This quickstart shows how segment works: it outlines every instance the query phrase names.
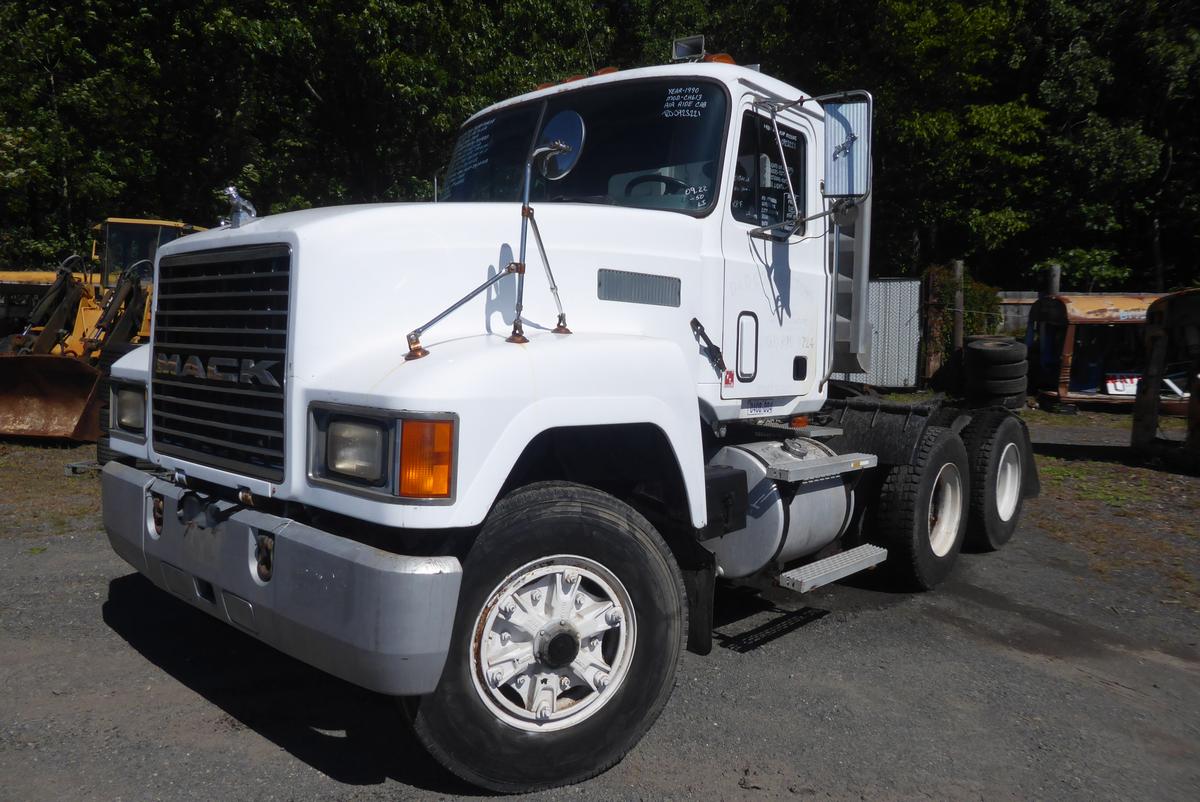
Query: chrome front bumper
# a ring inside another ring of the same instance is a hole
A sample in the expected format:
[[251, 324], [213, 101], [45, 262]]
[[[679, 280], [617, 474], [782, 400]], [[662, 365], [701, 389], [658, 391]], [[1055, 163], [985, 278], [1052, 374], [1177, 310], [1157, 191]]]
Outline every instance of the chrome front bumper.
[[[178, 502], [187, 490], [133, 468], [110, 461], [102, 476], [103, 522], [114, 550], [157, 586], [291, 656], [355, 684], [390, 695], [413, 695], [433, 692], [445, 663], [461, 579], [461, 565], [455, 557], [422, 557], [395, 555], [288, 519], [214, 500], [217, 523], [209, 529], [204, 514], [185, 524], [177, 514]], [[268, 582], [260, 581], [256, 570], [255, 545], [258, 534], [274, 535], [272, 576]], [[154, 534], [151, 493], [164, 497], [162, 534]]]

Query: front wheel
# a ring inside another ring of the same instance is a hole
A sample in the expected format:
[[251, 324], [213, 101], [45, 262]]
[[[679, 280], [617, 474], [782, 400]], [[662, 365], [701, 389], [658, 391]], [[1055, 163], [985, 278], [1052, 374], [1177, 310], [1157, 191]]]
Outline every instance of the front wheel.
[[514, 491], [496, 506], [466, 559], [458, 611], [445, 671], [434, 694], [404, 702], [418, 737], [432, 755], [456, 775], [481, 787], [504, 792], [526, 791], [579, 782], [608, 769], [639, 741], [668, 701], [686, 633], [686, 607], [681, 574], [661, 537], [639, 513], [615, 498], [589, 487], [558, 482], [536, 484]]

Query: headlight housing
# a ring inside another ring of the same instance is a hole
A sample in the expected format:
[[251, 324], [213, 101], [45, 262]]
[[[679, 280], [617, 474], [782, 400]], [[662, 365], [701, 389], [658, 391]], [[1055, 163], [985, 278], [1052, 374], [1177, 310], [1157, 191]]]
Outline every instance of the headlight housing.
[[112, 386], [110, 400], [111, 413], [110, 428], [115, 428], [121, 431], [142, 435], [145, 431], [145, 404], [146, 395], [144, 386], [117, 384]]
[[457, 417], [451, 414], [396, 412], [320, 403], [313, 405], [310, 411], [309, 476], [311, 481], [360, 495], [384, 497], [391, 501], [410, 500], [419, 503], [450, 503], [453, 499]]

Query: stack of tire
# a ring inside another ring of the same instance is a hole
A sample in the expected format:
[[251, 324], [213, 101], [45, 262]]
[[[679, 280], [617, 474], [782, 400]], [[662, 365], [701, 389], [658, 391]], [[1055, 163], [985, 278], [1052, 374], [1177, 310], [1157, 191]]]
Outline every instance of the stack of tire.
[[973, 406], [1003, 406], [1013, 410], [1025, 406], [1028, 377], [1027, 348], [1023, 343], [1008, 337], [988, 337], [973, 337], [965, 343], [964, 358], [966, 373], [966, 393], [968, 402]]

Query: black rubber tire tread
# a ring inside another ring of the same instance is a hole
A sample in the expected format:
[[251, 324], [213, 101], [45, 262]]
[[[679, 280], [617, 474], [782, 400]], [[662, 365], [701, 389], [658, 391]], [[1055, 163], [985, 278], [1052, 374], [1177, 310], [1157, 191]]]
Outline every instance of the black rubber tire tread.
[[[912, 465], [895, 465], [888, 470], [881, 487], [875, 517], [875, 539], [890, 551], [884, 567], [902, 588], [922, 591], [932, 589], [948, 576], [957, 559], [965, 533], [970, 480], [967, 452], [961, 439], [949, 429], [937, 426], [928, 426], [922, 438]], [[952, 461], [957, 465], [964, 487], [963, 509], [955, 540], [945, 556], [938, 557], [933, 552], [928, 535], [928, 511], [934, 482], [941, 466]]]
[[109, 404], [109, 377], [112, 365], [139, 345], [130, 343], [113, 343], [104, 347], [100, 354], [97, 364], [100, 375], [96, 391], [99, 395], [99, 436], [96, 443], [96, 461], [102, 466], [111, 461], [115, 461], [132, 466], [138, 461], [134, 458], [115, 451], [110, 447], [109, 422], [110, 415]]
[[1005, 446], [1010, 442], [1015, 443], [1021, 451], [1019, 463], [1022, 467], [1022, 484], [1025, 479], [1023, 471], [1027, 461], [1026, 442], [1020, 422], [1010, 413], [993, 410], [980, 413], [961, 433], [970, 461], [970, 502], [966, 540], [967, 547], [975, 551], [996, 551], [1011, 539], [1017, 527], [1024, 495], [1018, 495], [1018, 505], [1009, 521], [1002, 521], [997, 512], [995, 491], [997, 462]]
[[1024, 343], [1011, 339], [989, 339], [987, 340], [977, 340], [966, 344], [964, 350], [969, 364], [1005, 364], [1025, 361], [1027, 357], [1027, 348]]
[[[658, 717], [674, 689], [675, 671], [687, 639], [687, 604], [682, 575], [665, 541], [642, 515], [623, 502], [594, 488], [567, 482], [542, 482], [515, 489], [492, 510], [464, 563], [462, 589], [447, 661], [437, 689], [429, 696], [400, 700], [419, 740], [436, 760], [457, 776], [479, 787], [506, 793], [525, 792], [578, 783], [608, 770], [636, 745]], [[603, 708], [573, 727], [545, 734], [520, 731], [497, 719], [481, 702], [470, 677], [470, 649], [475, 619], [490, 593], [510, 572], [535, 559], [558, 553], [573, 553], [593, 559], [615, 573], [630, 594], [638, 626], [637, 643], [627, 677]]]
[[979, 380], [987, 379], [994, 380], [1025, 378], [1028, 372], [1028, 361], [1021, 361], [1009, 363], [980, 365], [978, 370], [973, 374], [972, 379]]
[[1024, 393], [1027, 387], [1027, 378], [1023, 376], [1012, 378], [999, 379], [987, 378], [971, 382], [970, 389], [976, 394], [991, 396], [1008, 396], [1020, 393]]

